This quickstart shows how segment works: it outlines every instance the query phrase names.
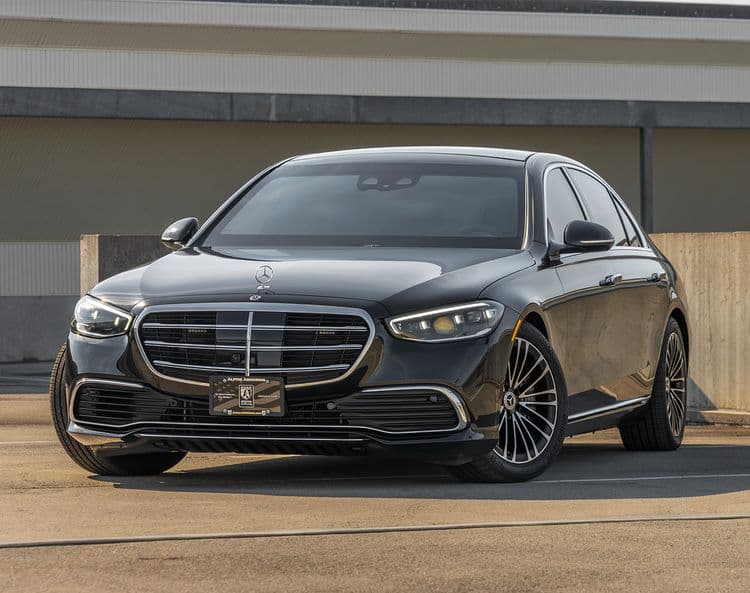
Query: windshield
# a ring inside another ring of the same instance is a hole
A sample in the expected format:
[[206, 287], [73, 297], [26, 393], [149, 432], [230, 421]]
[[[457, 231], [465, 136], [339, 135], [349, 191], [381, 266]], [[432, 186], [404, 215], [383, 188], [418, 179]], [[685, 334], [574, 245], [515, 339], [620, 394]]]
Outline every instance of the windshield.
[[279, 167], [250, 188], [210, 229], [201, 242], [204, 247], [245, 246], [415, 246], [520, 248], [523, 234], [524, 212], [523, 164], [514, 161], [482, 157], [445, 157], [406, 159], [401, 155], [398, 160], [384, 158], [353, 161], [293, 161]]

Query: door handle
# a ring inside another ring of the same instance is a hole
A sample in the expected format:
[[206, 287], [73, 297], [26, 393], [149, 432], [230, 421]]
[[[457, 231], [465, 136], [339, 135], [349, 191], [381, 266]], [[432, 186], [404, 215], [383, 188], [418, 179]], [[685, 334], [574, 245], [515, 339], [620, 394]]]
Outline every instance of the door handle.
[[667, 276], [666, 272], [656, 273], [656, 272], [651, 274], [648, 278], [648, 282], [652, 282], [656, 283], [657, 282], [662, 283], [667, 281]]
[[600, 286], [609, 286], [616, 285], [622, 282], [623, 278], [622, 274], [616, 274], [612, 275], [608, 275], [603, 279], [599, 283]]

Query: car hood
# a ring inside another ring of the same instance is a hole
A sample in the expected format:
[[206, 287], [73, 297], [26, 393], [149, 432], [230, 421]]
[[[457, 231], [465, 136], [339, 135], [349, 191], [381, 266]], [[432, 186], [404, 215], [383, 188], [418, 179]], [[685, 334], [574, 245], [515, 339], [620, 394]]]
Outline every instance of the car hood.
[[[503, 277], [533, 264], [534, 260], [527, 252], [515, 250], [432, 248], [361, 248], [229, 249], [184, 249], [168, 255], [148, 265], [120, 274], [100, 283], [91, 293], [112, 303], [129, 309], [140, 301], [151, 303], [175, 300], [246, 300], [259, 292], [262, 301], [288, 301], [291, 296], [308, 302], [317, 298], [381, 303], [393, 314], [436, 305], [475, 299], [486, 286]], [[271, 266], [273, 277], [262, 286], [255, 277], [259, 266]]]

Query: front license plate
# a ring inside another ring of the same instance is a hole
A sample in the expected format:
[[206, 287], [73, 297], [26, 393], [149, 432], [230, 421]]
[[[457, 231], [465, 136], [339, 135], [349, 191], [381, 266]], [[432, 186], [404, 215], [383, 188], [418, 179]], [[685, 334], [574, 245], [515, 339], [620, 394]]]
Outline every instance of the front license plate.
[[226, 416], [246, 415], [251, 416], [274, 417], [283, 416], [285, 412], [284, 386], [283, 381], [280, 377], [210, 377], [209, 402], [209, 411], [211, 415]]

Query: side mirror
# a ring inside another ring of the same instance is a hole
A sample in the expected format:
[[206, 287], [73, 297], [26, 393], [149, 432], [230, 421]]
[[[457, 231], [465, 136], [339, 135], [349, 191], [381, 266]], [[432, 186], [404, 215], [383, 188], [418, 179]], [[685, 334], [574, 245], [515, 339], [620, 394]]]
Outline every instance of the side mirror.
[[564, 245], [550, 240], [547, 257], [550, 264], [559, 262], [561, 254], [566, 253], [597, 251], [607, 251], [614, 245], [615, 240], [611, 232], [604, 226], [591, 221], [576, 220], [569, 223], [564, 229]]
[[167, 227], [162, 234], [161, 239], [164, 246], [171, 250], [176, 250], [184, 247], [196, 232], [199, 226], [197, 218], [189, 217], [178, 220]]
[[601, 251], [610, 249], [614, 244], [615, 240], [611, 232], [604, 226], [591, 221], [576, 220], [571, 222], [565, 227], [564, 236], [565, 245], [575, 251]]

